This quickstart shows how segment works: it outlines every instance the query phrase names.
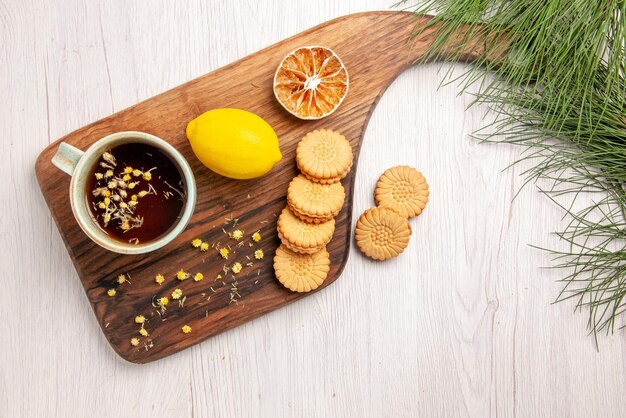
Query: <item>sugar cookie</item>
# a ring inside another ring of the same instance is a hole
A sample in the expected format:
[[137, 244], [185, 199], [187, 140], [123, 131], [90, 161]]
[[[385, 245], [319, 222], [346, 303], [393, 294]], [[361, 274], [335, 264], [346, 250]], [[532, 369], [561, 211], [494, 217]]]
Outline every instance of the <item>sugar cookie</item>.
[[281, 284], [292, 291], [299, 292], [308, 292], [317, 288], [323, 283], [330, 269], [330, 256], [324, 247], [318, 252], [311, 254], [301, 254], [291, 251], [286, 246], [282, 245], [277, 248], [274, 260], [274, 267], [276, 276]]
[[339, 133], [331, 130], [324, 129], [320, 129], [308, 133], [298, 144], [296, 151], [296, 160], [298, 167], [304, 175], [312, 181], [324, 184], [329, 184], [337, 182], [346, 176], [352, 167], [353, 159], [353, 155], [351, 146], [347, 139]]
[[305, 221], [317, 223], [329, 220], [339, 213], [343, 205], [345, 197], [345, 192], [341, 183], [335, 183], [327, 185], [313, 182], [301, 174], [293, 179], [289, 185], [287, 196], [288, 204], [296, 216]]
[[411, 233], [411, 229], [408, 219], [399, 214], [392, 209], [380, 207], [374, 207], [364, 212], [358, 220], [356, 225], [355, 236], [356, 244], [363, 253], [369, 257], [376, 260], [385, 260], [397, 256], [407, 247]]
[[411, 167], [407, 166], [398, 166], [389, 169], [384, 172], [379, 179], [376, 185], [375, 194], [375, 199], [378, 206], [391, 208], [403, 216], [407, 217], [412, 217], [420, 215], [429, 199], [429, 187], [422, 173]]
[[332, 238], [335, 227], [335, 223], [334, 219], [316, 224], [303, 221], [294, 214], [287, 206], [279, 216], [277, 224], [278, 235], [284, 245], [293, 251], [308, 254], [316, 252], [322, 249]]

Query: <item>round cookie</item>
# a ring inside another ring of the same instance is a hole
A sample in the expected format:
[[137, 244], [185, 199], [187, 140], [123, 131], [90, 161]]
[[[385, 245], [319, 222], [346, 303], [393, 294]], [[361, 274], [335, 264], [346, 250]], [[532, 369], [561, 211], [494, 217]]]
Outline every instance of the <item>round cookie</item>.
[[317, 223], [326, 221], [337, 215], [341, 209], [343, 205], [345, 197], [345, 192], [341, 183], [323, 184], [313, 182], [301, 174], [293, 179], [289, 185], [287, 195], [288, 204], [296, 216], [305, 221]]
[[313, 181], [325, 184], [329, 184], [337, 182], [346, 176], [352, 167], [353, 159], [353, 155], [351, 145], [345, 137], [337, 132], [325, 129], [320, 129], [308, 133], [298, 144], [296, 151], [296, 156], [297, 166], [306, 177]]
[[375, 199], [378, 206], [391, 208], [403, 216], [407, 217], [413, 217], [421, 214], [429, 198], [429, 187], [422, 173], [412, 167], [406, 166], [398, 166], [389, 169], [384, 172], [379, 179], [376, 185], [375, 194]]
[[294, 215], [290, 209], [286, 206], [281, 213], [278, 219], [277, 225], [278, 235], [284, 245], [291, 250], [300, 253], [310, 254], [321, 250], [332, 238], [335, 227], [335, 223], [334, 219], [316, 224], [312, 223], [306, 222]]
[[375, 207], [365, 211], [357, 221], [355, 232], [355, 237], [356, 243], [360, 250], [367, 256], [376, 260], [384, 260], [395, 257], [402, 253], [407, 246], [412, 232], [408, 219], [397, 213], [392, 209], [381, 207]]
[[274, 260], [274, 266], [276, 277], [283, 286], [295, 292], [308, 292], [315, 289], [321, 285], [327, 276], [330, 269], [330, 257], [325, 248], [313, 254], [301, 254], [291, 251], [286, 246], [282, 245], [277, 248]]

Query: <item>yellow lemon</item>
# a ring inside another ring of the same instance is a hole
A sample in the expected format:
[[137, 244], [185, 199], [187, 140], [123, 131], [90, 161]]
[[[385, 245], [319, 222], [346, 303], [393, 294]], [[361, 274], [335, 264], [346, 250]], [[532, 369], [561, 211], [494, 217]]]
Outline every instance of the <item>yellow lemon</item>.
[[195, 154], [202, 163], [215, 172], [226, 177], [237, 179], [250, 179], [264, 175], [282, 158], [276, 133], [268, 123], [256, 114], [239, 109], [223, 108], [208, 111], [189, 122], [185, 131]]

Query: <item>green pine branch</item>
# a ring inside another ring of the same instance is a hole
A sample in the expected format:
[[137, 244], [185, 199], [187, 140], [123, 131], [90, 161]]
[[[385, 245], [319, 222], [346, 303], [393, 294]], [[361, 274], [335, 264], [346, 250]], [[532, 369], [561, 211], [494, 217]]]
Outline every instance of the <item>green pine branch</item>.
[[[424, 59], [436, 58], [454, 37], [454, 44], [469, 45], [478, 36], [486, 40], [484, 55], [460, 80], [462, 90], [475, 83], [480, 84], [474, 103], [486, 103], [497, 112], [497, 120], [476, 134], [485, 141], [509, 143], [526, 147], [519, 161], [531, 160], [536, 164], [526, 172], [528, 183], [546, 179], [552, 187], [541, 191], [564, 210], [570, 221], [565, 229], [556, 234], [570, 245], [568, 251], [549, 250], [554, 256], [554, 267], [564, 269], [563, 288], [556, 301], [575, 299], [578, 308], [589, 313], [588, 325], [595, 337], [599, 331], [614, 332], [617, 320], [626, 312], [626, 86], [625, 78], [626, 30], [624, 23], [626, 0], [429, 0], [413, 6], [406, 0], [397, 4], [417, 14], [436, 14], [426, 27], [415, 27], [412, 37], [431, 27], [436, 28], [436, 39]], [[580, 203], [583, 198], [583, 210], [573, 210], [574, 203]], [[460, 53], [445, 58], [452, 61], [460, 59]], [[569, 196], [570, 205], [562, 204], [562, 196]]]

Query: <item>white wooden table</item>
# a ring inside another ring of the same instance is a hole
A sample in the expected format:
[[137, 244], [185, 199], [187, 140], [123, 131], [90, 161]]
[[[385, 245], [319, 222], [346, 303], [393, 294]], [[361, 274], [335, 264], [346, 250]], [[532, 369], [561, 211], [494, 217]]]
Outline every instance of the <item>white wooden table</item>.
[[179, 2], [165, 0], [101, 1], [63, 0], [0, 0], [0, 182], [0, 416], [183, 417], [274, 417], [491, 416], [614, 417], [626, 415], [626, 337], [623, 332], [600, 338], [600, 353], [587, 333], [585, 314], [572, 315], [573, 303], [551, 304], [560, 289], [555, 282], [563, 273], [540, 268], [550, 264], [548, 255], [528, 247], [527, 243], [562, 249], [564, 245], [548, 233], [564, 225], [561, 211], [531, 187], [525, 188], [515, 201], [511, 199], [522, 183], [521, 166], [502, 172], [521, 152], [506, 145], [480, 145], [468, 136], [484, 123], [485, 107], [463, 111], [471, 99], [452, 86], [437, 89], [443, 74], [435, 64], [413, 68], [402, 75], [386, 93], [372, 116], [361, 155], [355, 199], [356, 215], [373, 204], [372, 192], [377, 175], [390, 166], [407, 163], [425, 172], [431, 187], [431, 200], [424, 214], [411, 222], [415, 232], [406, 254], [386, 263], [372, 263], [353, 250], [343, 276], [328, 289], [166, 359], [140, 367], [125, 362], [116, 356], [103, 337], [37, 186], [34, 174], [34, 159], [45, 146], [66, 133], [324, 21], [347, 13], [388, 8], [390, 1], [312, 1], [202, 0]]

